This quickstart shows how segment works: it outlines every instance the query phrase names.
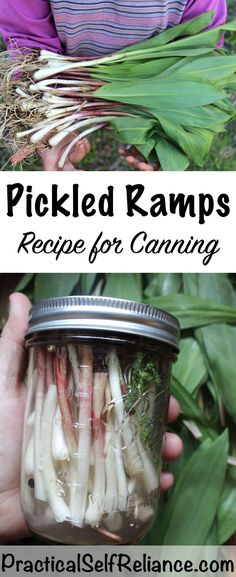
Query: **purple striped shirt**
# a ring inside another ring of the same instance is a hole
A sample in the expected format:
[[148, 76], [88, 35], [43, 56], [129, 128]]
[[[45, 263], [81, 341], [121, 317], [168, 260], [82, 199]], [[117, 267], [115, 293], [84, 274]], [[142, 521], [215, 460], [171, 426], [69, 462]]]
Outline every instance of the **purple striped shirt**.
[[123, 0], [115, 1], [85, 0], [81, 1], [71, 0], [51, 0], [52, 10], [57, 31], [69, 54], [80, 54], [97, 55], [112, 52], [132, 43], [137, 42], [162, 30], [169, 26], [173, 26], [179, 23], [183, 14], [187, 0]]
[[13, 41], [20, 47], [34, 47], [45, 48], [56, 52], [69, 54], [94, 56], [109, 53], [151, 36], [165, 29], [209, 10], [215, 10], [215, 16], [212, 26], [216, 26], [226, 21], [226, 0], [84, 0], [14, 0], [1, 0], [0, 31], [6, 43]]

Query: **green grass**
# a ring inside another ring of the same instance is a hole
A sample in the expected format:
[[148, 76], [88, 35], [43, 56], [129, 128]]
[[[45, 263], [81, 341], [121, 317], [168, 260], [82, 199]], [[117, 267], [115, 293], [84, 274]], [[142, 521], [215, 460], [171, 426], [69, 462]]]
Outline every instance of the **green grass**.
[[[119, 157], [118, 150], [120, 143], [117, 136], [109, 129], [101, 131], [95, 135], [91, 141], [92, 148], [90, 154], [80, 163], [79, 168], [83, 170], [113, 171], [132, 170], [123, 158]], [[203, 169], [209, 171], [230, 171], [235, 170], [236, 162], [236, 121], [232, 121], [227, 128], [227, 130], [216, 138], [207, 163]], [[32, 171], [37, 170], [41, 170], [42, 166], [39, 158], [32, 158], [28, 159], [21, 164], [13, 168], [8, 161], [9, 157], [9, 153], [6, 149], [0, 148], [0, 166], [1, 170], [27, 170]], [[228, 0], [228, 13], [230, 19], [236, 18], [236, 11], [235, 0]], [[236, 51], [236, 40], [230, 35], [226, 35], [225, 42], [226, 46], [233, 51]], [[193, 164], [189, 168], [189, 170], [201, 170]], [[236, 94], [232, 94], [232, 99], [236, 104]]]

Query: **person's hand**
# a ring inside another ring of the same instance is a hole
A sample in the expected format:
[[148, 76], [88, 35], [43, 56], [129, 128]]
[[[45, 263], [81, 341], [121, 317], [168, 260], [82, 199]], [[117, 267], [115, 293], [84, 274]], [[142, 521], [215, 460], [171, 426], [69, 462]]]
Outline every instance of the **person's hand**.
[[23, 421], [25, 400], [25, 388], [23, 384], [26, 356], [24, 346], [24, 337], [27, 326], [30, 303], [24, 295], [16, 293], [10, 297], [10, 312], [8, 320], [3, 330], [0, 341], [0, 393], [1, 397], [0, 408], [0, 543], [5, 543], [15, 539], [27, 536], [29, 531], [20, 508], [20, 471], [22, 440]]
[[[65, 149], [68, 145], [74, 138], [74, 133], [73, 135], [69, 134], [61, 143], [51, 148], [48, 148], [43, 151], [39, 152], [39, 154], [42, 160], [43, 166], [44, 171], [58, 171], [58, 162]], [[89, 153], [90, 149], [90, 144], [88, 140], [84, 138], [76, 144], [72, 149], [66, 161], [62, 170], [65, 171], [76, 171], [78, 170], [74, 165], [82, 161], [85, 156]]]
[[142, 155], [138, 152], [136, 148], [132, 146], [128, 146], [126, 147], [122, 147], [119, 149], [119, 153], [128, 163], [131, 166], [136, 170], [145, 171], [153, 171], [158, 169], [159, 168], [153, 166], [153, 165], [147, 163]]
[[[179, 436], [173, 433], [167, 432], [164, 437], [163, 448], [162, 456], [164, 461], [173, 461], [177, 459], [181, 454], [183, 450], [183, 445], [182, 441]], [[170, 399], [168, 415], [168, 422], [170, 423], [176, 420], [180, 412], [179, 402], [171, 395]], [[160, 485], [161, 490], [164, 491], [168, 490], [172, 485], [174, 481], [173, 475], [169, 472], [164, 472], [164, 470], [161, 474]]]
[[[61, 143], [51, 148], [38, 148], [37, 152], [42, 160], [44, 171], [58, 171], [58, 162], [65, 149], [74, 138], [75, 135], [69, 134]], [[73, 165], [80, 162], [90, 151], [90, 142], [85, 138], [75, 144], [70, 153], [66, 161], [62, 170], [65, 171], [75, 171], [79, 170]], [[29, 145], [26, 147], [20, 148], [17, 152], [12, 155], [10, 160], [12, 165], [14, 166], [33, 154], [35, 154], [35, 149], [34, 145]]]
[[[26, 524], [20, 506], [20, 471], [23, 424], [25, 400], [25, 388], [23, 381], [25, 375], [27, 356], [24, 346], [24, 339], [27, 328], [30, 301], [22, 294], [16, 293], [10, 296], [10, 310], [9, 317], [1, 335], [0, 342], [0, 392], [1, 396], [0, 411], [0, 543], [4, 543], [30, 535], [29, 529]], [[163, 445], [163, 460], [168, 461], [177, 459], [181, 453], [183, 448], [182, 441], [176, 434], [166, 433]], [[169, 408], [168, 422], [173, 422], [179, 414], [179, 406], [177, 401], [171, 396]], [[168, 472], [162, 472], [161, 477], [161, 490], [166, 490], [173, 484], [173, 476]]]

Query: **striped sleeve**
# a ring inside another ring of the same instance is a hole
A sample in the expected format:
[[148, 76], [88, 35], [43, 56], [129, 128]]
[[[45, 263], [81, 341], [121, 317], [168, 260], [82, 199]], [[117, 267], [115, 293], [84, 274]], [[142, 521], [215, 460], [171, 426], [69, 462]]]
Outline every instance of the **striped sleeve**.
[[5, 43], [9, 46], [17, 46], [20, 48], [43, 48], [60, 53], [62, 52], [62, 46], [55, 27], [49, 0], [1, 0], [0, 32]]
[[[210, 27], [208, 28], [213, 28], [221, 25], [226, 22], [227, 16], [227, 0], [188, 0], [185, 11], [183, 17], [183, 21], [189, 20], [202, 13], [209, 11], [214, 11], [214, 17]], [[224, 34], [218, 45], [219, 48], [223, 46], [224, 40]]]
[[227, 14], [227, 4], [226, 0], [188, 0], [185, 11], [184, 10], [183, 20], [189, 20], [205, 12], [213, 10], [215, 14], [211, 27], [212, 28], [218, 26], [226, 22]]

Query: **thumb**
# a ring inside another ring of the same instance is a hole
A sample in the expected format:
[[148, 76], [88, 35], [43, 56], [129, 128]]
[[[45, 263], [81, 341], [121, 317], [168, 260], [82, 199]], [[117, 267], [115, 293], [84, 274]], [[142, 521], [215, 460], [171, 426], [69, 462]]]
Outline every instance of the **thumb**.
[[2, 341], [9, 340], [14, 343], [20, 345], [24, 345], [24, 338], [27, 330], [29, 310], [30, 310], [31, 304], [28, 298], [24, 294], [20, 293], [14, 293], [9, 297], [10, 307], [8, 319], [3, 329], [0, 341], [0, 353], [1, 351], [1, 345]]
[[90, 144], [88, 140], [89, 139], [84, 138], [75, 145], [69, 157], [69, 159], [72, 164], [81, 162], [86, 155], [90, 152]]
[[24, 345], [24, 338], [26, 333], [30, 306], [30, 301], [23, 294], [15, 293], [10, 296], [10, 307], [9, 316], [1, 335], [0, 342], [0, 391], [3, 390], [10, 394], [16, 390], [23, 376], [26, 355]]

